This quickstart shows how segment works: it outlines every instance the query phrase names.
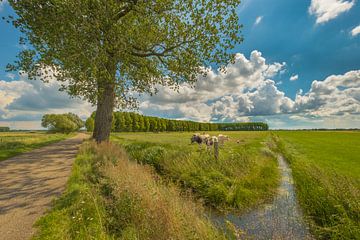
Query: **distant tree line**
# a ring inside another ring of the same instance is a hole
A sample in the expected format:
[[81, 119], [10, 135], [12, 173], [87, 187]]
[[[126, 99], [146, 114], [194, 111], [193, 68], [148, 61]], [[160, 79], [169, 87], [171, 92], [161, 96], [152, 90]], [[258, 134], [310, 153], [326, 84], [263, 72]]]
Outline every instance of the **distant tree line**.
[[71, 113], [68, 113], [64, 114], [47, 114], [43, 116], [41, 125], [43, 126], [41, 127], [48, 128], [49, 132], [69, 133], [77, 131], [84, 127], [84, 122], [75, 114]]
[[[146, 132], [183, 131], [266, 131], [270, 127], [265, 123], [259, 122], [237, 123], [203, 123], [191, 121], [179, 120], [175, 120], [155, 117], [145, 116], [132, 112], [114, 112], [113, 115], [112, 128], [112, 132]], [[93, 131], [94, 125], [95, 113], [94, 113], [86, 120], [85, 125], [88, 131]]]
[[0, 132], [9, 132], [10, 130], [10, 128], [8, 127], [1, 127], [0, 125]]

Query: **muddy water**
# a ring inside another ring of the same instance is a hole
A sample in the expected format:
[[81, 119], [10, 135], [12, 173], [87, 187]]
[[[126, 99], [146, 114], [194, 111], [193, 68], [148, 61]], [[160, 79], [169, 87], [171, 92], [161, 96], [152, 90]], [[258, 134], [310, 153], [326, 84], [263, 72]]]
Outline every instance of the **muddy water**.
[[243, 238], [248, 239], [280, 239], [284, 240], [303, 239], [312, 239], [307, 227], [304, 223], [302, 214], [297, 202], [292, 176], [291, 170], [282, 156], [278, 156], [278, 160], [279, 168], [281, 172], [281, 183], [278, 190], [278, 194], [271, 204], [266, 205], [249, 213], [239, 216], [231, 214], [225, 215], [216, 214], [212, 213], [210, 218], [220, 227], [224, 227], [225, 222], [229, 221], [244, 232]]

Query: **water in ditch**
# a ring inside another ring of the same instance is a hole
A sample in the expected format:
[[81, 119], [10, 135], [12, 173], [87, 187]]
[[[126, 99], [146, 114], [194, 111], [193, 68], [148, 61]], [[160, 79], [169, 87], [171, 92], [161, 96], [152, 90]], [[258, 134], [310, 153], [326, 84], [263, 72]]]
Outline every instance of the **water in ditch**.
[[243, 232], [242, 239], [279, 239], [283, 240], [306, 239], [312, 239], [306, 224], [304, 223], [302, 213], [296, 199], [296, 195], [293, 182], [291, 170], [282, 156], [278, 156], [278, 161], [279, 167], [281, 174], [281, 183], [278, 190], [278, 194], [274, 199], [272, 203], [240, 216], [232, 214], [224, 215], [216, 213], [211, 213], [210, 216], [211, 220], [215, 222], [215, 224], [221, 227], [225, 226], [226, 221], [230, 221], [234, 225]]

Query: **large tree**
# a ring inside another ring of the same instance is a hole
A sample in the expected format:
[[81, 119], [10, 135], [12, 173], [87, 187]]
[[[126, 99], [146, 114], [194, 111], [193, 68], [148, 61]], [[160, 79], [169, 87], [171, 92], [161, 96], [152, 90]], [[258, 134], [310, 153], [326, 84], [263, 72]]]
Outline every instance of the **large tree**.
[[95, 122], [94, 138], [99, 142], [109, 139], [113, 107], [133, 107], [136, 102], [133, 92], [155, 94], [158, 83], [176, 88], [182, 82], [193, 83], [199, 74], [205, 74], [208, 66], [222, 67], [233, 57], [229, 50], [242, 40], [236, 9], [241, 0], [158, 0], [154, 1], [142, 0], [8, 0], [17, 15], [10, 18], [16, 28], [20, 29], [24, 36], [20, 40], [22, 44], [28, 42], [31, 47], [18, 54], [18, 60], [7, 68], [11, 71], [26, 71], [31, 79], [39, 78], [46, 81], [54, 77], [62, 83], [62, 88], [72, 96], [80, 97], [97, 106]]

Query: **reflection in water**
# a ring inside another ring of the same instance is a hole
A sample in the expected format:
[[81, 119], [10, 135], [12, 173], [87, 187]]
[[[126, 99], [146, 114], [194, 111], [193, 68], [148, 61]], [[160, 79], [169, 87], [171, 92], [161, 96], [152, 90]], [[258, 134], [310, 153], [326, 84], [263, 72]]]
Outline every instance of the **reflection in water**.
[[278, 190], [278, 194], [275, 198], [272, 203], [261, 207], [261, 208], [240, 216], [229, 214], [225, 216], [223, 215], [211, 213], [211, 219], [218, 225], [225, 226], [225, 221], [229, 221], [244, 232], [245, 239], [312, 239], [307, 227], [304, 223], [302, 214], [296, 200], [296, 196], [292, 178], [291, 170], [282, 156], [278, 156], [279, 167], [282, 176], [280, 185]]

